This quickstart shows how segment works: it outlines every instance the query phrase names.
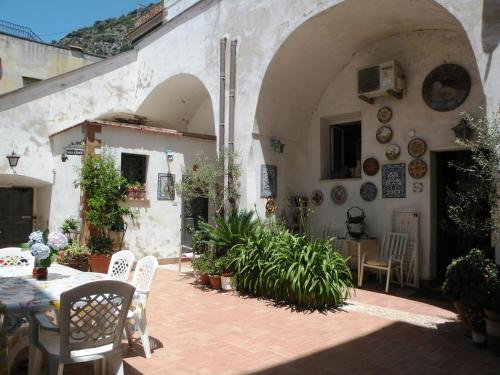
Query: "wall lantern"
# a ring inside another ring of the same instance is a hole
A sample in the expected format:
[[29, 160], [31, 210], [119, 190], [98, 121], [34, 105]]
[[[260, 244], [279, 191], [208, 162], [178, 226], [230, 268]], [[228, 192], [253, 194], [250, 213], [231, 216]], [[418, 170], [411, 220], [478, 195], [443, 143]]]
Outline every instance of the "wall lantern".
[[271, 138], [270, 140], [270, 144], [273, 150], [277, 153], [283, 153], [285, 145], [285, 144], [280, 141], [280, 140], [275, 138]]
[[14, 153], [16, 152], [12, 151], [13, 152], [9, 155], [7, 155], [7, 157], [9, 164], [11, 168], [15, 168], [16, 167], [21, 156]]
[[168, 162], [172, 162], [174, 159], [174, 154], [172, 150], [167, 149], [165, 152], [167, 156], [167, 160]]
[[452, 128], [453, 131], [455, 135], [455, 140], [458, 142], [464, 142], [470, 140], [472, 135], [473, 130], [468, 120], [466, 119], [461, 119], [459, 123], [459, 124]]

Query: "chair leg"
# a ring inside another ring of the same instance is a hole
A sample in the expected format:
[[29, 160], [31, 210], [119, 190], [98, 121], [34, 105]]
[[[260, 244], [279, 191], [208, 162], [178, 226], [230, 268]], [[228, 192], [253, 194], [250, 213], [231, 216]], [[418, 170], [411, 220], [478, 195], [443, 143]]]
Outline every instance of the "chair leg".
[[42, 363], [42, 352], [36, 347], [32, 345], [30, 345], [29, 350], [29, 361], [28, 374], [31, 375], [36, 375], [40, 373], [40, 371]]
[[107, 373], [111, 375], [124, 375], [124, 372], [123, 361], [121, 353], [116, 353], [118, 354], [109, 355], [107, 358], [106, 362], [107, 366]]
[[50, 356], [49, 359], [49, 372], [48, 370], [49, 375], [63, 375], [64, 364], [62, 363], [60, 363], [59, 358]]
[[403, 265], [400, 265], [400, 278], [401, 288], [404, 288], [404, 284], [403, 269]]
[[93, 364], [94, 364], [94, 375], [105, 375], [105, 359], [103, 358], [104, 359], [95, 360]]
[[388, 293], [389, 291], [389, 286], [391, 278], [391, 267], [389, 267], [387, 271], [387, 275], [386, 284], [385, 292]]
[[361, 288], [363, 283], [364, 270], [364, 266], [362, 262], [360, 269], [360, 270], [357, 271], [359, 272], [358, 279], [358, 287]]
[[124, 335], [126, 336], [128, 343], [129, 346], [132, 346], [133, 344], [133, 340], [132, 338], [133, 332], [132, 332], [127, 328], [129, 328], [128, 321], [126, 321], [124, 328]]
[[28, 337], [23, 337], [9, 350], [8, 355], [8, 366], [9, 370], [11, 370], [13, 365], [15, 364], [17, 355], [25, 348], [29, 347], [29, 342]]
[[138, 325], [139, 327], [139, 331], [142, 343], [146, 358], [150, 358], [151, 354], [150, 343], [148, 334], [146, 317], [144, 312], [142, 317], [141, 320]]
[[178, 272], [181, 272], [181, 267], [182, 259], [181, 255], [179, 255], [178, 270]]

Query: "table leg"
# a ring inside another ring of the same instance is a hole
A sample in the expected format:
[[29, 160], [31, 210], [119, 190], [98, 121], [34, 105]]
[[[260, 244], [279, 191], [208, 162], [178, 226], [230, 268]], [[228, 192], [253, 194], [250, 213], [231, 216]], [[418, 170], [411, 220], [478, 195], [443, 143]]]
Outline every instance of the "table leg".
[[361, 241], [358, 241], [357, 251], [358, 253], [358, 260], [357, 258], [358, 266], [357, 264], [358, 285], [359, 285], [361, 278]]

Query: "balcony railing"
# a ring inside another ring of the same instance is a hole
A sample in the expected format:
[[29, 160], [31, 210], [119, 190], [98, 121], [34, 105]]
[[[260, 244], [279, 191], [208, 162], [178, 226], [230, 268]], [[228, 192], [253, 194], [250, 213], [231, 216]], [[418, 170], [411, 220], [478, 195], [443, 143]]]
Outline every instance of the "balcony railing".
[[31, 28], [16, 24], [4, 20], [0, 20], [0, 33], [2, 33], [14, 36], [40, 42], [44, 42], [41, 38], [33, 32]]

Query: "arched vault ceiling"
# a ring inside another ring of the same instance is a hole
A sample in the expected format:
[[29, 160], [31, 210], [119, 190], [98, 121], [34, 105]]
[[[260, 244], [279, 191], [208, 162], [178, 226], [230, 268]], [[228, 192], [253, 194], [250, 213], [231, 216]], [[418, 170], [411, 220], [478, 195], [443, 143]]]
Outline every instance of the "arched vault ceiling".
[[423, 30], [463, 30], [455, 18], [432, 0], [348, 0], [327, 10], [308, 20], [294, 31], [290, 35], [280, 47], [271, 61], [262, 84], [258, 104], [254, 131], [296, 139], [300, 139], [300, 128], [292, 124], [307, 124], [327, 86], [357, 52], [363, 50], [376, 42], [397, 34]]

